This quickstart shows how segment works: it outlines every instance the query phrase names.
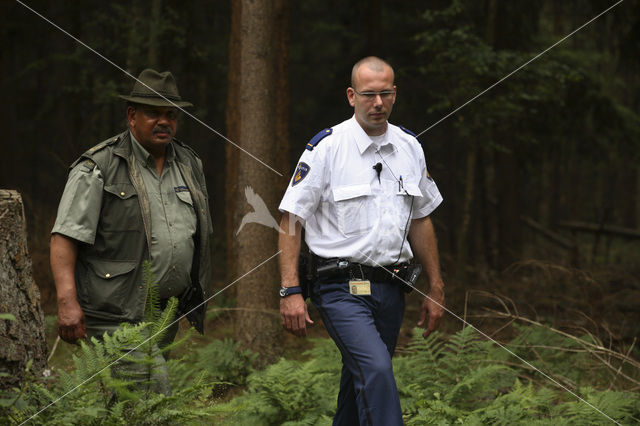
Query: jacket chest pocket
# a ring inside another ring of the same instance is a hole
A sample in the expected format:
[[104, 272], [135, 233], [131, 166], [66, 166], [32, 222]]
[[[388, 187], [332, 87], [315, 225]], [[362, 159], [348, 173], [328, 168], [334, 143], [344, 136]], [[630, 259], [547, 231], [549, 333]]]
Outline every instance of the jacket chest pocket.
[[138, 196], [132, 184], [128, 183], [117, 183], [104, 186], [104, 190], [103, 203], [101, 215], [101, 225], [104, 231], [108, 232], [119, 231], [135, 231], [143, 228]]
[[333, 188], [333, 195], [336, 208], [337, 223], [340, 232], [347, 236], [361, 235], [369, 231], [374, 225], [373, 220], [375, 216], [370, 212], [372, 193], [370, 184], [352, 185], [340, 186]]
[[103, 312], [119, 315], [128, 314], [134, 310], [139, 300], [131, 297], [137, 284], [133, 279], [134, 271], [138, 265], [138, 261], [123, 261], [98, 259], [86, 259], [88, 268], [86, 278], [82, 285], [82, 293], [86, 308], [92, 311]]

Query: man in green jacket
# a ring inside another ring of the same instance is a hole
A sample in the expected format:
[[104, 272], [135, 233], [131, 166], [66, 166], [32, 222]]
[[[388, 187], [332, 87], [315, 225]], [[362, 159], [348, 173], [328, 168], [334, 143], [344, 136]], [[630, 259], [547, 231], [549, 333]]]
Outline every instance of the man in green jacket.
[[[148, 259], [157, 287], [157, 293], [162, 303], [172, 297], [178, 297], [181, 312], [202, 333], [206, 306], [203, 302], [209, 297], [211, 221], [205, 180], [201, 160], [193, 150], [176, 139], [178, 107], [193, 106], [181, 99], [172, 73], [145, 69], [139, 76], [129, 96], [121, 96], [127, 103], [128, 130], [91, 148], [72, 164], [52, 232], [50, 254], [58, 304], [58, 331], [61, 338], [71, 343], [88, 336], [101, 336], [116, 329], [121, 322], [136, 323], [143, 320], [147, 290], [143, 284], [142, 263]], [[170, 393], [163, 368], [153, 390], [164, 393]], [[163, 340], [166, 345], [174, 339], [177, 328], [174, 324]]]

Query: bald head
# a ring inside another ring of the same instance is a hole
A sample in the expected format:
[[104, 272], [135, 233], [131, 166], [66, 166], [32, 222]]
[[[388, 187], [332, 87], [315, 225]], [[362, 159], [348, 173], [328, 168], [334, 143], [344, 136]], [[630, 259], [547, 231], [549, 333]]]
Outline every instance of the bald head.
[[354, 109], [354, 115], [357, 122], [368, 135], [372, 136], [381, 135], [386, 131], [388, 118], [392, 110], [396, 97], [396, 87], [394, 83], [394, 72], [390, 65], [378, 57], [367, 57], [355, 64], [352, 71], [351, 86], [346, 89], [347, 98], [350, 104]]
[[385, 61], [377, 57], [373, 56], [369, 56], [364, 58], [360, 60], [353, 66], [351, 76], [351, 87], [355, 88], [358, 81], [358, 71], [360, 67], [365, 66], [371, 70], [375, 72], [384, 72], [387, 67], [394, 76], [393, 68]]

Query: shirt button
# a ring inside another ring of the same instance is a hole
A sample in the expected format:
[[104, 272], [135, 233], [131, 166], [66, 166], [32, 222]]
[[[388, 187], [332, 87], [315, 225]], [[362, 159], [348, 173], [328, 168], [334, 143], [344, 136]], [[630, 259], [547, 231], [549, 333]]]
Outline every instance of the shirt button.
[[108, 273], [106, 273], [105, 276], [105, 278], [110, 278], [111, 275]]
[[165, 200], [164, 205], [168, 205], [168, 201], [167, 203]]
[[125, 196], [125, 192], [121, 192], [120, 194], [121, 196]]

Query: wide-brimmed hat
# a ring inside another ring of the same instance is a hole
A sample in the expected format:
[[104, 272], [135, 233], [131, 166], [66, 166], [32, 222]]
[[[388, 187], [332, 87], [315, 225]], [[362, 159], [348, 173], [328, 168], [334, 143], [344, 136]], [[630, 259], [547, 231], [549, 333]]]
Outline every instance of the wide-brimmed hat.
[[140, 74], [137, 79], [129, 96], [119, 95], [119, 97], [128, 101], [135, 103], [156, 106], [172, 106], [185, 107], [194, 106], [190, 103], [182, 100], [179, 94], [176, 82], [171, 72], [167, 71], [160, 73], [152, 69], [145, 69]]

